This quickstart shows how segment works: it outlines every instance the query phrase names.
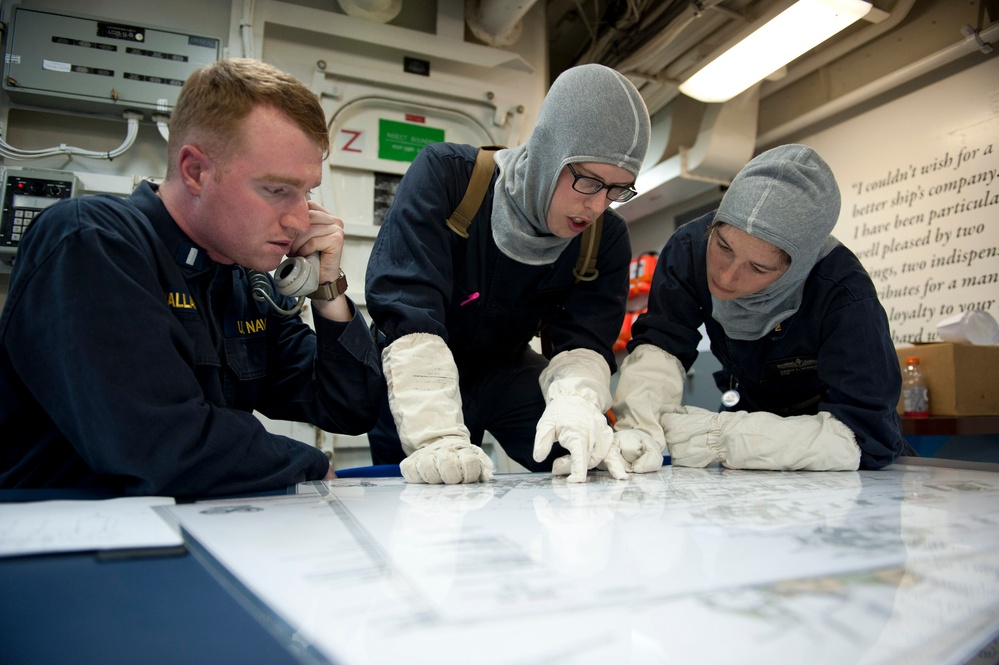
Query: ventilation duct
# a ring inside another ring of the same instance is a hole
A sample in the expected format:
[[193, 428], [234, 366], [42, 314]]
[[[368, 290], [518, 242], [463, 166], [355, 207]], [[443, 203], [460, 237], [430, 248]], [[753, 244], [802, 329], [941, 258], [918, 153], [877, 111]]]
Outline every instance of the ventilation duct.
[[723, 104], [704, 104], [683, 96], [677, 98], [661, 112], [654, 117], [649, 155], [636, 183], [640, 195], [615, 207], [629, 222], [634, 221], [718, 187], [727, 186], [739, 171], [754, 156], [759, 106], [759, 84]]

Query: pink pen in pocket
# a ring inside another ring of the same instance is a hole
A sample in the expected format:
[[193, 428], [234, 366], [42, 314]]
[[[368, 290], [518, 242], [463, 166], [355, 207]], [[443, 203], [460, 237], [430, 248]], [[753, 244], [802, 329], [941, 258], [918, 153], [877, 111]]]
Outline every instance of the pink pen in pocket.
[[479, 298], [480, 294], [479, 292], [474, 292], [466, 299], [460, 303], [460, 306], [464, 306], [475, 300]]

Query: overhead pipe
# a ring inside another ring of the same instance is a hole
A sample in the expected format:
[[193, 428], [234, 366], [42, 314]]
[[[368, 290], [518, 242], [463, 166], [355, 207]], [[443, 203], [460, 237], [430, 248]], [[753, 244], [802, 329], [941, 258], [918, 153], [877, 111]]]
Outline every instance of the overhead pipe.
[[522, 29], [522, 19], [533, 7], [537, 0], [465, 0], [465, 16], [468, 27], [477, 38], [490, 46], [508, 46], [518, 42]]
[[240, 25], [240, 33], [242, 48], [242, 56], [246, 58], [254, 58], [253, 39], [253, 24], [254, 0], [244, 0]]
[[[689, 127], [684, 127], [674, 118], [657, 118], [653, 123], [653, 135], [656, 139], [658, 152], [668, 155], [650, 168], [642, 168], [635, 185], [640, 194], [626, 203], [615, 204], [615, 208], [630, 222], [654, 213], [667, 205], [686, 200], [722, 186], [727, 186], [754, 153], [760, 86], [756, 84], [727, 102], [715, 104], [694, 103], [703, 106], [705, 110], [695, 134], [691, 135]], [[672, 134], [677, 134], [677, 151], [665, 147], [659, 129], [671, 135], [666, 145], [674, 143]]]
[[387, 23], [396, 18], [402, 7], [402, 0], [338, 0], [338, 4], [347, 15], [380, 23]]

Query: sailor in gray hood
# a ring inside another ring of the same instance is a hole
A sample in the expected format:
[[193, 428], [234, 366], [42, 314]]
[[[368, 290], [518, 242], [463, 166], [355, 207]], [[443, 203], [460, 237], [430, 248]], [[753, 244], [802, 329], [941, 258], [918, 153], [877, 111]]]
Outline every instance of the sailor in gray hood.
[[[906, 448], [896, 411], [901, 385], [900, 369], [884, 311], [877, 298], [875, 287], [855, 255], [831, 235], [840, 211], [840, 192], [832, 171], [815, 151], [804, 145], [784, 145], [765, 152], [750, 161], [734, 179], [716, 211], [686, 225], [670, 238], [659, 257], [651, 288], [648, 312], [636, 320], [614, 399], [615, 442], [631, 472], [655, 471], [666, 449], [675, 465], [704, 466], [717, 461], [729, 468], [835, 470], [882, 467], [893, 462]], [[682, 404], [684, 377], [696, 358], [702, 324], [723, 369], [715, 374], [724, 410], [718, 413]]]
[[[452, 230], [447, 223], [469, 186], [478, 151], [474, 146], [440, 142], [423, 148], [407, 171], [374, 245], [366, 273], [366, 301], [377, 330], [388, 389], [381, 419], [369, 437], [374, 464], [399, 463], [408, 482], [463, 483], [490, 480], [493, 462], [480, 448], [485, 430], [497, 439], [510, 458], [531, 470], [553, 470], [579, 482], [601, 461], [617, 477], [626, 477], [623, 459], [604, 460], [613, 449], [613, 432], [604, 416], [611, 406], [610, 377], [616, 366], [612, 348], [625, 313], [631, 251], [626, 224], [609, 206], [636, 195], [633, 186], [648, 147], [651, 121], [638, 90], [622, 74], [598, 64], [569, 68], [551, 85], [530, 138], [524, 144], [496, 152], [484, 197], [465, 230]], [[595, 270], [577, 270], [577, 262], [591, 233], [596, 260]], [[540, 335], [545, 342], [543, 356], [531, 348], [531, 340]]]

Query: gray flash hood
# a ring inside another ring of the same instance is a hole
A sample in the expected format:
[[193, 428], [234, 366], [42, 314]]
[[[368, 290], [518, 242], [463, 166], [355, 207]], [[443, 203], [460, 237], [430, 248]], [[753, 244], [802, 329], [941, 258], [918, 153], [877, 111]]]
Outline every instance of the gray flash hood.
[[558, 177], [568, 163], [593, 162], [618, 166], [637, 176], [649, 144], [650, 124], [648, 112], [642, 97], [629, 80], [615, 70], [595, 63], [569, 68], [556, 79], [543, 101], [536, 124], [529, 139], [522, 145], [497, 152], [495, 160], [501, 170], [495, 186], [492, 219], [493, 236], [501, 251], [510, 258], [528, 265], [542, 265], [554, 262], [570, 241], [550, 234], [547, 224], [547, 215]]
[[805, 145], [791, 144], [771, 149], [754, 158], [737, 175], [723, 197], [715, 218], [776, 246], [785, 251], [791, 258], [790, 266], [782, 276], [767, 288], [755, 294], [727, 302], [713, 298], [713, 318], [721, 324], [729, 337], [741, 340], [760, 339], [799, 308], [805, 281], [816, 263], [840, 243], [830, 235], [839, 217], [841, 201], [840, 191], [831, 168], [815, 151]]

